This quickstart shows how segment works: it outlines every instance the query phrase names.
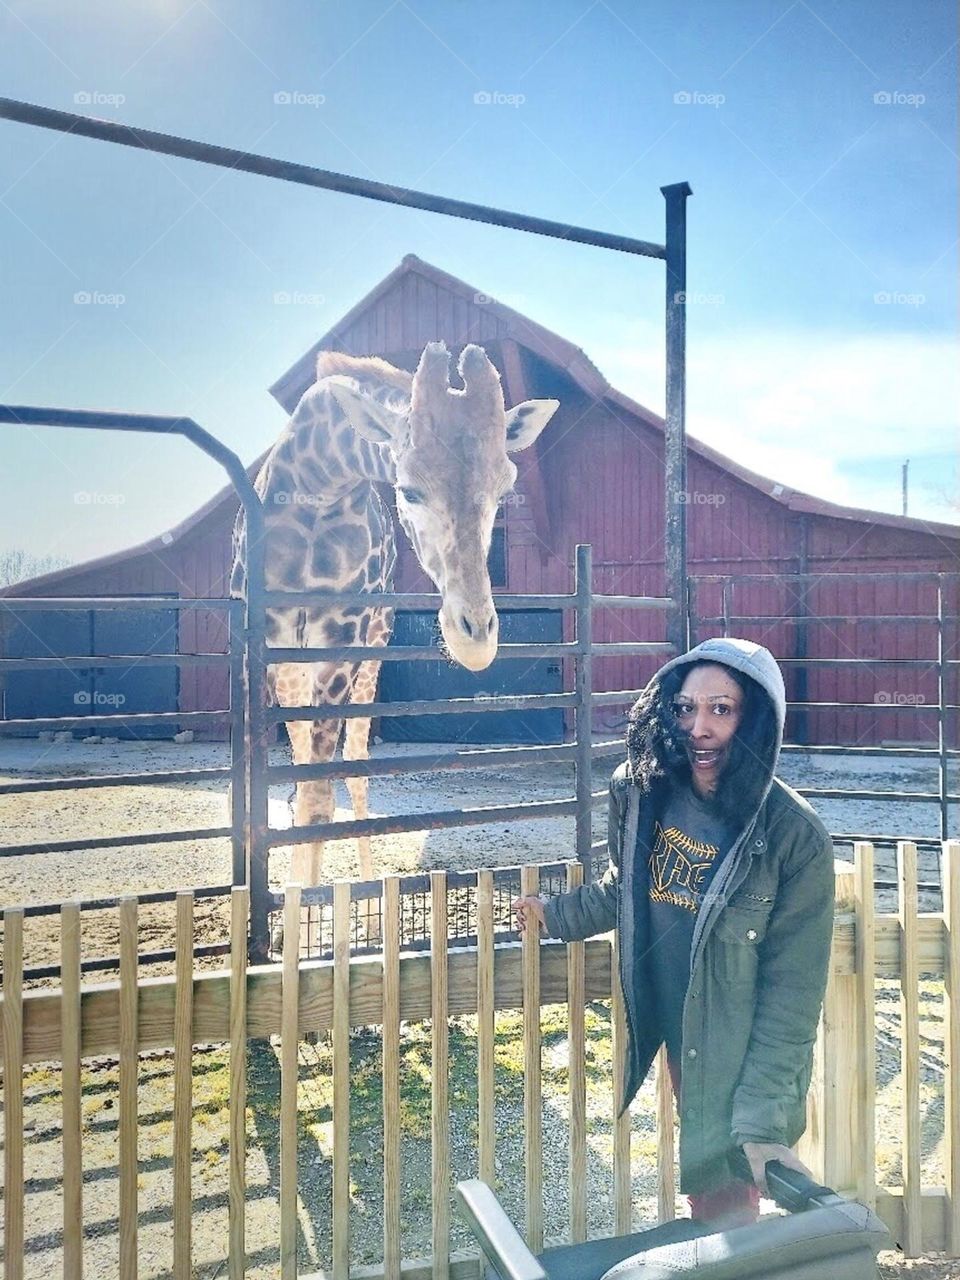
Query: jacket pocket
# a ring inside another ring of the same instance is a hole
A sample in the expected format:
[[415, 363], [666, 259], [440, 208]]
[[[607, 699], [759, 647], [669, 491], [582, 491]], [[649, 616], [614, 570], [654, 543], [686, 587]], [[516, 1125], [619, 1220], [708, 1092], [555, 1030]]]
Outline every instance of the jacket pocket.
[[741, 896], [722, 911], [717, 920], [714, 935], [717, 977], [724, 983], [737, 984], [751, 984], [755, 982], [759, 960], [759, 948], [765, 937], [773, 903], [752, 897], [746, 899]]

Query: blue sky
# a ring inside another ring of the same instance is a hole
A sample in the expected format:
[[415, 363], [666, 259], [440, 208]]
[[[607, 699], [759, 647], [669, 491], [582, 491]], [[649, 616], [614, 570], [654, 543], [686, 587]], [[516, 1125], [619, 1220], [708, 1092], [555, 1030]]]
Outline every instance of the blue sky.
[[[910, 514], [950, 521], [956, 489], [956, 18], [948, 0], [692, 0], [680, 5], [638, 0], [287, 0], [270, 5], [209, 0], [96, 0], [81, 6], [44, 0], [7, 0], [0, 8], [0, 62], [4, 95], [653, 240], [663, 238], [662, 184], [687, 179], [695, 191], [689, 207], [688, 431], [776, 480], [849, 504], [899, 512], [901, 461], [911, 458]], [[249, 461], [274, 438], [284, 418], [265, 388], [407, 252], [414, 252], [578, 342], [616, 386], [663, 411], [662, 265], [654, 262], [395, 208], [0, 121], [0, 265], [5, 303], [0, 321], [0, 393], [7, 402], [191, 414]], [[199, 505], [222, 483], [218, 469], [178, 442], [5, 428], [0, 544], [78, 561], [161, 533]]]

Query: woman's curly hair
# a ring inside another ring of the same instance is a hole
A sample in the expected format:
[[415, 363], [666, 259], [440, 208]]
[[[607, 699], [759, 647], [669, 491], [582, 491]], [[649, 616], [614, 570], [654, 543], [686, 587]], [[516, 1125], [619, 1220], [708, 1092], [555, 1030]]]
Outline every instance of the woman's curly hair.
[[673, 701], [687, 676], [701, 666], [722, 665], [744, 694], [741, 721], [731, 745], [728, 762], [719, 779], [715, 799], [724, 820], [739, 824], [758, 807], [769, 779], [778, 740], [777, 718], [773, 703], [761, 685], [747, 675], [716, 661], [704, 659], [675, 668], [647, 687], [630, 711], [626, 742], [631, 779], [646, 792], [671, 784], [689, 781], [691, 775], [685, 735], [680, 729], [673, 710]]

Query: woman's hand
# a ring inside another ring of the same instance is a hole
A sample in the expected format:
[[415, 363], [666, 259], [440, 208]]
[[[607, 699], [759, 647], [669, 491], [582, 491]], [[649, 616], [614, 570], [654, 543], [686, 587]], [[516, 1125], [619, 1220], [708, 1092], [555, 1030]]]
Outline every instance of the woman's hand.
[[512, 907], [517, 923], [517, 927], [521, 935], [525, 935], [527, 929], [533, 921], [538, 933], [546, 933], [545, 910], [545, 900], [537, 896], [524, 896], [513, 901]]
[[768, 1161], [777, 1160], [787, 1167], [801, 1173], [815, 1181], [812, 1173], [799, 1159], [791, 1149], [781, 1144], [771, 1143], [743, 1142], [743, 1151], [749, 1161], [755, 1184], [766, 1197], [770, 1195], [765, 1178], [765, 1166]]

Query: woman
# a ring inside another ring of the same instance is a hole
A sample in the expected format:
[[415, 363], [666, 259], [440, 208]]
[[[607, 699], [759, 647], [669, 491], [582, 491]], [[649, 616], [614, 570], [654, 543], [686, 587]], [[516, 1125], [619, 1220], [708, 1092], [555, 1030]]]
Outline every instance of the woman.
[[[720, 1227], [756, 1221], [766, 1162], [773, 1159], [808, 1173], [791, 1149], [805, 1129], [805, 1101], [830, 952], [834, 894], [832, 839], [809, 804], [773, 775], [781, 746], [786, 703], [782, 673], [768, 650], [750, 641], [717, 637], [664, 664], [630, 712], [626, 760], [610, 780], [609, 867], [600, 881], [547, 900], [528, 896], [513, 903], [521, 932], [535, 923], [551, 936], [574, 941], [619, 928], [621, 979], [630, 1035], [621, 1111], [630, 1104], [664, 1042], [680, 1115], [680, 1189], [690, 1197], [692, 1216]], [[740, 1182], [731, 1171], [730, 1156], [742, 1145], [755, 1183]]]

